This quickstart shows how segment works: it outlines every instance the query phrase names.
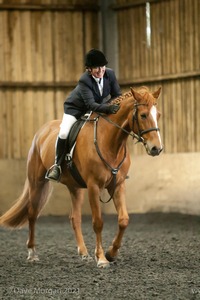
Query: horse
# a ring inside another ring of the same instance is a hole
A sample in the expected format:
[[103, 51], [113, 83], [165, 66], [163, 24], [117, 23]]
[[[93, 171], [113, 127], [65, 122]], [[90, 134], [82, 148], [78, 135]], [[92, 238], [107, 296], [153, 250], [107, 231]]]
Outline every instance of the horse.
[[[156, 106], [161, 91], [161, 87], [152, 93], [147, 87], [141, 87], [137, 89], [130, 88], [130, 90], [112, 101], [111, 103], [117, 103], [121, 106], [116, 114], [108, 115], [92, 112], [83, 126], [78, 135], [73, 153], [73, 160], [78, 170], [81, 177], [86, 185], [92, 216], [92, 223], [94, 232], [96, 236], [95, 256], [97, 267], [104, 268], [110, 265], [110, 263], [116, 260], [125, 230], [129, 222], [129, 216], [127, 211], [125, 193], [125, 183], [131, 162], [127, 141], [130, 136], [137, 142], [141, 142], [144, 146], [148, 155], [155, 156], [159, 155], [163, 149], [161, 138], [158, 126], [158, 121], [160, 114]], [[24, 186], [23, 192], [12, 207], [0, 217], [0, 225], [13, 228], [21, 228], [27, 221], [29, 226], [29, 231], [27, 243], [29, 261], [36, 261], [39, 259], [35, 248], [35, 225], [41, 211], [48, 199], [52, 186], [45, 176], [47, 171], [53, 163], [55, 154], [55, 141], [59, 130], [60, 120], [52, 120], [41, 127], [36, 133], [34, 137], [28, 154], [27, 163], [27, 175]], [[82, 219], [81, 210], [84, 199], [85, 188], [72, 176], [64, 160], [62, 167], [62, 175], [59, 183], [66, 185], [70, 193], [72, 204], [72, 210], [70, 216], [70, 222], [74, 231], [77, 244], [78, 255], [84, 260], [89, 261], [94, 259], [89, 255], [82, 233], [81, 222]], [[105, 188], [108, 192], [109, 196], [113, 200], [118, 216], [118, 230], [111, 245], [105, 253], [102, 244], [102, 234], [103, 224], [100, 201], [101, 197], [101, 193]]]

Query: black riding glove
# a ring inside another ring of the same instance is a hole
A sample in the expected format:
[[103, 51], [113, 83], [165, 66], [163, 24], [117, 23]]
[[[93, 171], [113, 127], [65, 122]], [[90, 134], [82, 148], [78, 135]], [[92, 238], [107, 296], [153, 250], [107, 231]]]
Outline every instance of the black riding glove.
[[115, 104], [108, 106], [108, 114], [116, 114], [119, 109], [120, 109], [120, 105], [118, 104]]

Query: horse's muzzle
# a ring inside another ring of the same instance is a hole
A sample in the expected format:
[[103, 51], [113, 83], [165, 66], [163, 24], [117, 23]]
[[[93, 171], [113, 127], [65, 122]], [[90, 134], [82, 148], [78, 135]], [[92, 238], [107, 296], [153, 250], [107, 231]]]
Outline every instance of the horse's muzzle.
[[163, 148], [159, 148], [155, 146], [151, 148], [149, 152], [149, 155], [153, 156], [157, 156], [162, 152]]

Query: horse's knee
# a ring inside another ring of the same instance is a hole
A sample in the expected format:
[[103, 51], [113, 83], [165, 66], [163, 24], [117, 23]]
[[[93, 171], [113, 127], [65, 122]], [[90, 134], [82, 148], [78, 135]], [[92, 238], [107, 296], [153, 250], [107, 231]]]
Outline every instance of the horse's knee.
[[70, 216], [70, 220], [72, 228], [75, 230], [81, 226], [81, 220], [78, 218], [73, 217], [75, 216]]
[[125, 218], [123, 218], [119, 219], [118, 223], [120, 228], [121, 229], [125, 230], [129, 223], [129, 218], [127, 217]]
[[100, 218], [95, 218], [93, 221], [93, 228], [95, 232], [101, 232], [103, 228], [103, 220]]

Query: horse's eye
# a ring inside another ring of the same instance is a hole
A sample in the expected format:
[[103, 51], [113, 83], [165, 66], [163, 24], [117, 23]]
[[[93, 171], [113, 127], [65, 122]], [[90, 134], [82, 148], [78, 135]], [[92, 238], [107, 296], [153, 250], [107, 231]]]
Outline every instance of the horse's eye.
[[141, 119], [146, 119], [147, 117], [147, 115], [145, 114], [141, 114]]

